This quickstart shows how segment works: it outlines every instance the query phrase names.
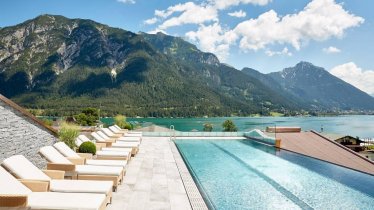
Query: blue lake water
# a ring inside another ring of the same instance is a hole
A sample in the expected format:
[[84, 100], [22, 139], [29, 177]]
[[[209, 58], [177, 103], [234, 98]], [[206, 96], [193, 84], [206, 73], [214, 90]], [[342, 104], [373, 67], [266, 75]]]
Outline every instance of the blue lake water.
[[[170, 125], [174, 125], [176, 130], [183, 131], [189, 131], [194, 130], [202, 131], [204, 123], [209, 123], [213, 124], [213, 131], [221, 131], [223, 122], [228, 119], [232, 119], [238, 128], [239, 131], [247, 131], [256, 128], [263, 129], [267, 126], [299, 126], [304, 130], [313, 130], [320, 131], [322, 126], [324, 132], [336, 134], [358, 136], [362, 138], [374, 137], [374, 115], [351, 115], [349, 116], [319, 117], [237, 117], [223, 118], [225, 117], [217, 118], [128, 118], [128, 121], [140, 122], [146, 126], [152, 124], [166, 127], [170, 127]], [[112, 122], [112, 118], [104, 118], [103, 121], [108, 122]]]
[[273, 148], [248, 140], [177, 140], [176, 144], [200, 189], [208, 202], [213, 208], [226, 210], [235, 209], [373, 209], [374, 203], [374, 176], [362, 173], [297, 154]]

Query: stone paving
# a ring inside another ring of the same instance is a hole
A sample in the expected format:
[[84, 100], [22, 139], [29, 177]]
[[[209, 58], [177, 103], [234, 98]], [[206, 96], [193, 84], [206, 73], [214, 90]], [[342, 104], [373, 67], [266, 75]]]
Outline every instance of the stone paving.
[[160, 209], [164, 210], [187, 210], [192, 209], [175, 161], [169, 143], [169, 137], [143, 137], [139, 152], [129, 163], [123, 185], [119, 185], [117, 192], [113, 192], [113, 200], [112, 204], [107, 206], [107, 210], [152, 210], [152, 209], [156, 210]]

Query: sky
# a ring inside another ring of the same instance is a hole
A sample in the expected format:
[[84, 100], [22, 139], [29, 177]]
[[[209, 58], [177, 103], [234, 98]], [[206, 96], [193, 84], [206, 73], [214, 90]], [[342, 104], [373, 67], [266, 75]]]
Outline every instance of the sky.
[[374, 1], [370, 0], [192, 0], [188, 1], [174, 0], [3, 0], [1, 4], [0, 27], [15, 25], [42, 14], [62, 15], [71, 18], [91, 19], [95, 21], [134, 32], [144, 32], [151, 33], [162, 32], [170, 35], [182, 37], [187, 41], [197, 45], [200, 50], [216, 54], [221, 61], [237, 68], [250, 67], [264, 73], [279, 71], [285, 68], [290, 67], [301, 61], [307, 61], [324, 68], [334, 75], [350, 83], [369, 94], [374, 95], [374, 11]]

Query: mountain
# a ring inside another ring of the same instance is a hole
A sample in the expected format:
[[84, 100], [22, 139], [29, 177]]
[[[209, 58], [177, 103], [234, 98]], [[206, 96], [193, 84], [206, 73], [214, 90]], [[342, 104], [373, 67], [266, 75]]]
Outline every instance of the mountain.
[[121, 113], [131, 116], [200, 116], [207, 115], [214, 116], [247, 115], [267, 111], [281, 111], [287, 109], [297, 110], [302, 108], [295, 102], [289, 100], [262, 83], [256, 78], [221, 63], [214, 54], [201, 52], [197, 47], [179, 38], [160, 33], [153, 35], [142, 33], [136, 34], [122, 29], [114, 28], [90, 20], [78, 19], [71, 19], [55, 15], [43, 15], [17, 25], [0, 29], [0, 93], [29, 108], [48, 110], [44, 114], [54, 115], [63, 114], [72, 114], [87, 106], [101, 108], [103, 114], [112, 114]]
[[276, 81], [280, 86], [275, 86], [292, 95], [302, 101], [310, 104], [310, 109], [321, 110], [374, 110], [374, 98], [362, 91], [334, 76], [324, 69], [307, 62], [299, 62], [296, 66], [285, 69], [279, 72], [271, 73], [267, 75], [262, 75], [267, 79], [259, 79], [266, 85], [270, 87], [272, 86], [269, 81]]

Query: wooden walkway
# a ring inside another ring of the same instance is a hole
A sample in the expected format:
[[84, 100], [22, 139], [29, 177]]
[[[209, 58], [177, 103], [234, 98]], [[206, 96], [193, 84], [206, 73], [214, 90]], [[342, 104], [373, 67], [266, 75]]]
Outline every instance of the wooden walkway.
[[329, 162], [349, 168], [360, 171], [370, 174], [374, 175], [374, 163], [368, 159], [361, 156], [353, 151], [322, 136], [317, 133], [312, 131], [313, 132], [287, 133], [277, 133], [276, 137], [281, 139], [281, 148], [294, 152], [309, 156]]

